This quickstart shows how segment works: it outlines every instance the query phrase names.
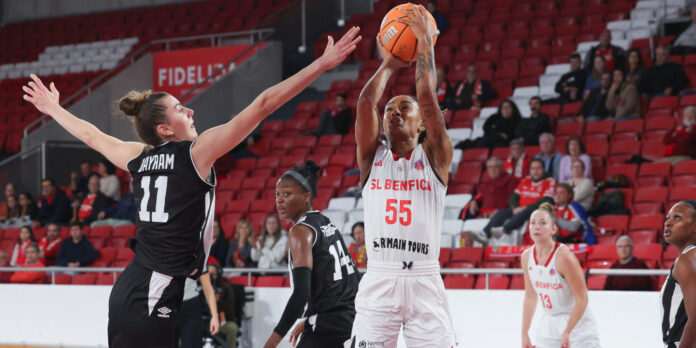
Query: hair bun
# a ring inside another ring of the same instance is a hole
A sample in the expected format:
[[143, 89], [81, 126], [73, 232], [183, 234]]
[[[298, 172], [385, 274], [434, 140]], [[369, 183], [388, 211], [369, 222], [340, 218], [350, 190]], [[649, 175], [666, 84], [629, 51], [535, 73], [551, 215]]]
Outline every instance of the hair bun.
[[147, 98], [152, 94], [152, 90], [140, 91], [131, 90], [123, 97], [118, 101], [118, 106], [121, 111], [126, 115], [132, 118], [132, 119], [136, 118], [140, 111]]
[[545, 210], [549, 212], [549, 213], [553, 212], [553, 207], [550, 203], [546, 202], [540, 204], [539, 209]]
[[309, 173], [313, 173], [317, 178], [319, 175], [319, 173], [321, 168], [317, 163], [310, 159], [306, 161], [304, 166]]

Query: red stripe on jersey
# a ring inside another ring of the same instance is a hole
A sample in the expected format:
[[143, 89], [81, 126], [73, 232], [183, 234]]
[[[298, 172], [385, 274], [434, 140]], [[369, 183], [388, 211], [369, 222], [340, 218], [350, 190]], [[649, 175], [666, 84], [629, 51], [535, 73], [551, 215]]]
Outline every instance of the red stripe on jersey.
[[[555, 253], [560, 245], [560, 243], [556, 242], [554, 248], [550, 254], [544, 266], [544, 267], [548, 267], [549, 264]], [[536, 265], [539, 265], [539, 263], [537, 259], [536, 248], [533, 248], [533, 254], [534, 260]]]

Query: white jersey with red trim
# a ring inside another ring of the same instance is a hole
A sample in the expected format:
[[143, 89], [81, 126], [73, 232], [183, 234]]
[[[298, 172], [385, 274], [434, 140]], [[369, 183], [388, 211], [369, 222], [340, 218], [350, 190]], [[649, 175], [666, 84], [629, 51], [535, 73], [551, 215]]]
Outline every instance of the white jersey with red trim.
[[362, 191], [365, 215], [365, 239], [367, 248], [368, 270], [370, 262], [406, 262], [431, 260], [438, 260], [440, 247], [440, 231], [446, 193], [446, 188], [434, 172], [420, 143], [409, 155], [403, 158], [397, 158], [386, 146], [379, 146], [376, 151], [372, 167]]

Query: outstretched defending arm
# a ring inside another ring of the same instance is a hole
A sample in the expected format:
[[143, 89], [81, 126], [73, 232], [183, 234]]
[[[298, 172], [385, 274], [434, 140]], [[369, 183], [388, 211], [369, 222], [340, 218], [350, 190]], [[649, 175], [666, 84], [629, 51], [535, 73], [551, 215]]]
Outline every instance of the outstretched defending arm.
[[57, 122], [68, 132], [90, 147], [103, 155], [110, 161], [120, 168], [126, 170], [128, 161], [137, 156], [142, 150], [145, 145], [138, 142], [126, 142], [104, 133], [87, 121], [78, 118], [59, 105], [59, 93], [52, 81], [49, 90], [36, 75], [30, 74], [31, 80], [27, 86], [22, 87], [25, 94], [22, 98], [31, 103], [41, 112], [52, 117]]
[[193, 148], [193, 158], [199, 173], [208, 173], [214, 162], [237, 145], [251, 133], [262, 120], [289, 100], [298, 94], [324, 72], [337, 66], [354, 50], [361, 37], [357, 35], [361, 28], [353, 27], [334, 45], [333, 39], [329, 36], [327, 46], [323, 55], [308, 66], [289, 78], [265, 90], [248, 106], [230, 121], [224, 124], [210, 129], [201, 134]]
[[377, 105], [379, 101], [382, 97], [389, 79], [398, 69], [409, 66], [409, 64], [400, 61], [393, 57], [391, 53], [385, 49], [380, 42], [378, 36], [377, 43], [378, 49], [383, 60], [379, 68], [366, 84], [360, 94], [357, 105], [356, 131], [357, 153], [357, 159], [361, 174], [360, 183], [364, 183], [370, 171], [376, 150], [378, 146], [378, 140], [380, 123], [379, 121], [381, 113]]
[[416, 88], [417, 99], [420, 112], [427, 133], [424, 146], [427, 155], [437, 175], [442, 179], [444, 184], [447, 185], [448, 171], [453, 155], [453, 148], [447, 132], [443, 115], [439, 107], [436, 90], [436, 70], [434, 58], [433, 37], [440, 33], [436, 29], [432, 28], [428, 22], [427, 10], [421, 5], [410, 4], [410, 11], [401, 10], [409, 19], [397, 19], [397, 21], [409, 25], [417, 39]]

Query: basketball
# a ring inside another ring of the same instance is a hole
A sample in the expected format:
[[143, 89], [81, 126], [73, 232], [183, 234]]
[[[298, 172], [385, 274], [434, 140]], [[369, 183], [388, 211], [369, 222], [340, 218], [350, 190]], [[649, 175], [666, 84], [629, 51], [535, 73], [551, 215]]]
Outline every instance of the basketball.
[[[404, 62], [411, 62], [416, 60], [417, 40], [408, 24], [397, 22], [396, 19], [405, 19], [409, 18], [399, 10], [402, 9], [411, 11], [410, 7], [406, 3], [395, 7], [390, 10], [383, 19], [378, 37], [384, 48], [391, 52], [394, 57]], [[429, 22], [432, 28], [437, 28], [435, 20], [431, 14], [427, 12]], [[433, 37], [433, 44], [434, 46], [437, 37]]]

